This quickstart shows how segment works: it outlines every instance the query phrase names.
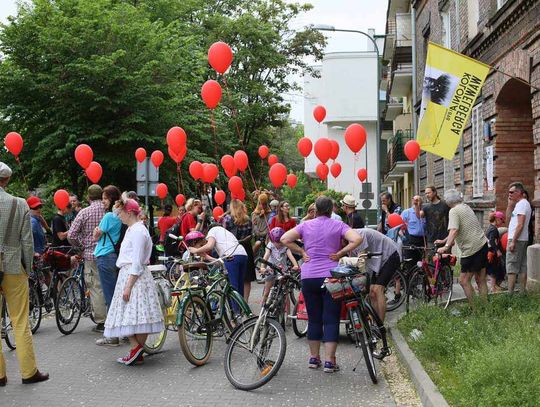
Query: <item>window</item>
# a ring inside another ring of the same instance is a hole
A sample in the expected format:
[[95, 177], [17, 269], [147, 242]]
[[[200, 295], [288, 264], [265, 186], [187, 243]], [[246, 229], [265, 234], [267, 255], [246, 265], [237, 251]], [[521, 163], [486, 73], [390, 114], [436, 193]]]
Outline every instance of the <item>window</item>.
[[448, 13], [448, 10], [441, 12], [442, 28], [441, 37], [441, 44], [445, 47], [449, 49], [451, 49], [451, 36], [452, 32], [451, 27], [451, 21], [449, 12]]
[[503, 5], [508, 1], [506, 0], [497, 0], [497, 9], [499, 9], [503, 7]]
[[476, 36], [478, 32], [479, 10], [479, 4], [478, 0], [468, 0], [467, 3], [468, 34], [468, 38], [471, 39]]
[[473, 109], [471, 117], [472, 153], [473, 179], [473, 197], [483, 197], [483, 181], [484, 177], [483, 170], [484, 167], [483, 162], [483, 123], [481, 109], [483, 104], [479, 103]]

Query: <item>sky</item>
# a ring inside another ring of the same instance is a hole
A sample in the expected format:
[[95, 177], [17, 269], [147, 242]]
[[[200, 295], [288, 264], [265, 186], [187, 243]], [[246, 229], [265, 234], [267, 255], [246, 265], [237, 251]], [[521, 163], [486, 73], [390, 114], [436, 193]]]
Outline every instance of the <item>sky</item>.
[[[385, 34], [386, 11], [388, 4], [388, 0], [312, 0], [303, 2], [308, 2], [314, 6], [312, 10], [302, 15], [290, 24], [292, 29], [301, 29], [307, 25], [314, 24], [320, 24], [331, 25], [339, 29], [350, 29], [366, 31], [371, 28], [375, 29], [377, 34]], [[329, 39], [326, 52], [349, 51], [363, 51], [367, 49], [367, 38], [355, 33], [335, 33], [325, 32]], [[284, 96], [291, 106], [291, 118], [297, 121], [303, 121], [303, 99], [300, 94], [288, 94]], [[0, 22], [7, 23], [7, 16], [16, 14], [16, 0], [0, 0]], [[302, 84], [302, 78], [295, 77], [290, 79]], [[286, 0], [292, 3], [300, 0]]]

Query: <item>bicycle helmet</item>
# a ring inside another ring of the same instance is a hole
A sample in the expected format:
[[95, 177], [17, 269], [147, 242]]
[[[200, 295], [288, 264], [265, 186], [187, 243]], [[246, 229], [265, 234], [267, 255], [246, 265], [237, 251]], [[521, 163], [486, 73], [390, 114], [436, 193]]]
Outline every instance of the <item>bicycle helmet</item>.
[[192, 231], [187, 234], [186, 235], [184, 239], [187, 245], [189, 246], [195, 243], [200, 240], [205, 238], [205, 235], [199, 231]]
[[271, 229], [269, 233], [269, 237], [272, 242], [279, 242], [285, 231], [283, 228], [279, 227], [274, 227], [276, 228]]

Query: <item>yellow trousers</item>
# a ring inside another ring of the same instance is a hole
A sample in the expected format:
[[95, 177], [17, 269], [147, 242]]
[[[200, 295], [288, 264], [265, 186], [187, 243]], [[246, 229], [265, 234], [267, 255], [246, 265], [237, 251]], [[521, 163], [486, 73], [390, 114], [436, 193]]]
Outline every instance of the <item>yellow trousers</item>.
[[[2, 294], [6, 299], [7, 305], [15, 336], [16, 346], [16, 352], [19, 363], [22, 378], [25, 379], [32, 377], [37, 371], [36, 360], [33, 345], [32, 335], [29, 324], [29, 288], [27, 274], [5, 274], [2, 283]], [[2, 350], [2, 342], [0, 339], [0, 378], [6, 377], [6, 365], [4, 356]], [[1, 314], [2, 301], [0, 302], [0, 316]]]

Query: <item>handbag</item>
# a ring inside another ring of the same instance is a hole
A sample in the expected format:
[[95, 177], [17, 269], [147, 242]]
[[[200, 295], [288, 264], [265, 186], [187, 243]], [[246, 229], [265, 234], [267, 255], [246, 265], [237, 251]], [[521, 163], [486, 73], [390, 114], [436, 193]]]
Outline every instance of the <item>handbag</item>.
[[171, 288], [172, 288], [170, 282], [164, 278], [155, 278], [154, 281], [158, 295], [158, 298], [160, 303], [161, 309], [166, 309], [170, 307], [172, 303]]
[[[10, 210], [10, 214], [8, 219], [8, 223], [6, 228], [5, 235], [7, 235], [7, 233], [11, 233], [11, 231], [15, 214], [17, 202], [15, 198], [12, 201]], [[3, 250], [4, 248], [5, 236], [1, 246], [0, 247], [0, 287], [1, 285], [3, 280], [4, 274], [4, 254]]]

